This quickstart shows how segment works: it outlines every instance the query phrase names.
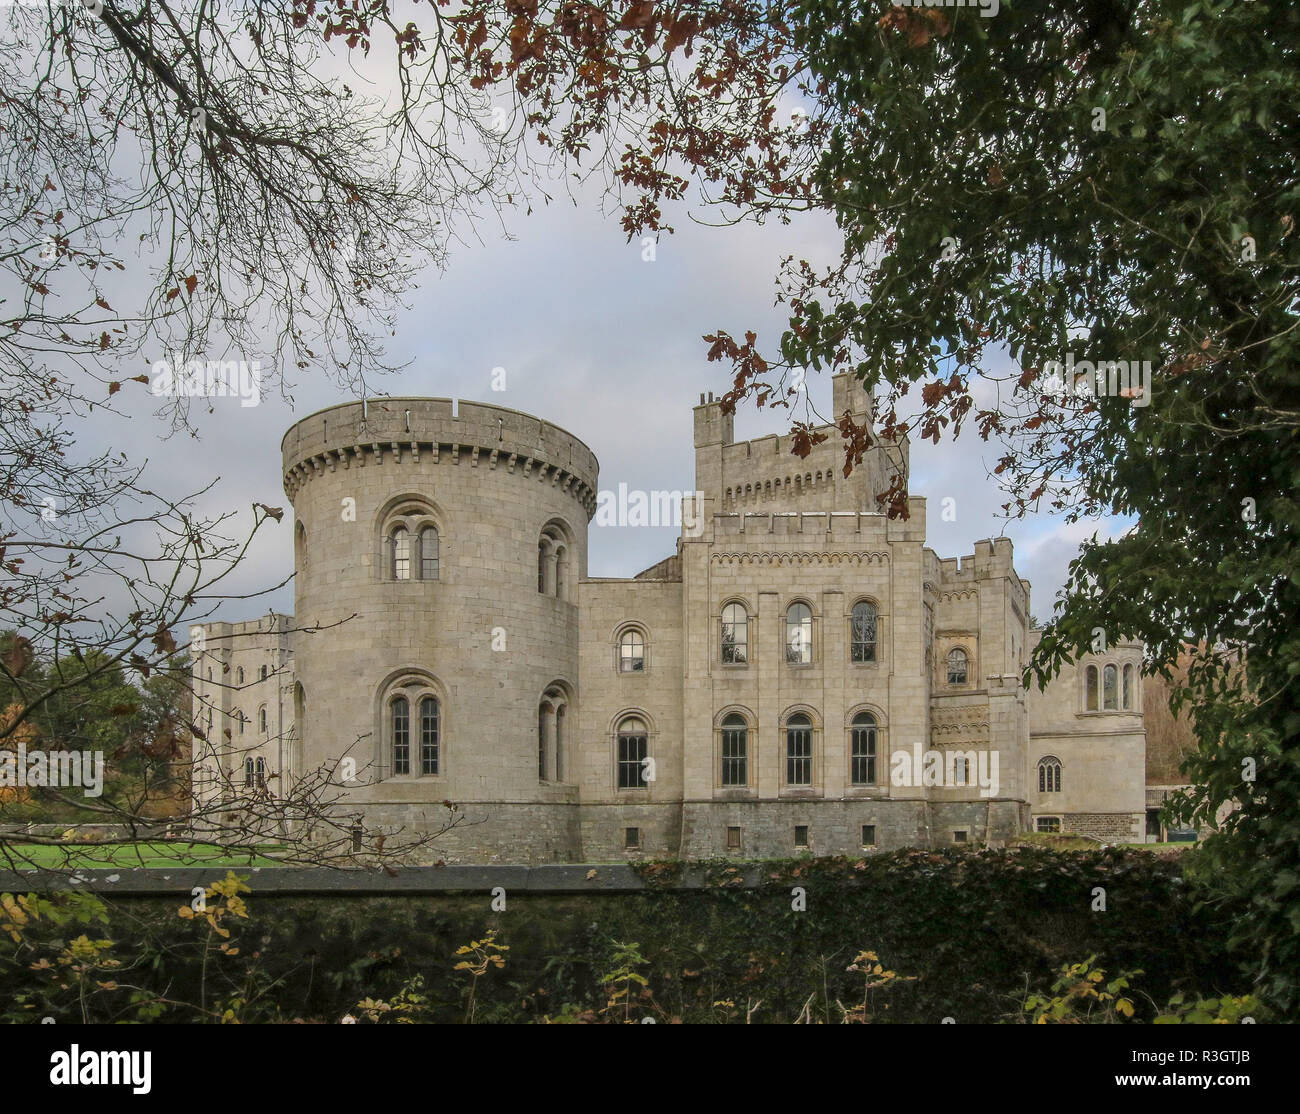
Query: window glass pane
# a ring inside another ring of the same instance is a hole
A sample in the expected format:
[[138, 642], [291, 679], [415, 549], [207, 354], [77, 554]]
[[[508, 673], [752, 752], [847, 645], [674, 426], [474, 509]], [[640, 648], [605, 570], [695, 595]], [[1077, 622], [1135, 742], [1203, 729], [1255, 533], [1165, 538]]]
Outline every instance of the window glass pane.
[[438, 702], [434, 697], [424, 697], [420, 704], [421, 726], [421, 774], [434, 775], [438, 774], [439, 748], [439, 725]]
[[1118, 710], [1118, 671], [1116, 666], [1108, 663], [1103, 670], [1103, 689], [1104, 709]]
[[628, 718], [620, 726], [617, 743], [618, 788], [646, 788], [644, 760], [648, 755], [648, 739], [644, 722], [636, 718]]
[[421, 532], [420, 537], [421, 579], [436, 580], [439, 576], [439, 537], [437, 529], [433, 527], [425, 527]]
[[747, 664], [748, 623], [746, 610], [742, 605], [733, 603], [726, 606], [722, 613], [722, 634], [721, 659], [724, 664]]
[[852, 612], [851, 647], [851, 661], [856, 662], [868, 662], [876, 660], [877, 620], [877, 611], [873, 605], [864, 601], [855, 605]]
[[392, 537], [393, 563], [393, 573], [394, 579], [401, 580], [409, 579], [411, 574], [410, 563], [410, 536], [408, 531], [403, 527], [394, 531]]
[[409, 703], [405, 698], [399, 698], [392, 703], [392, 734], [393, 768], [394, 774], [409, 774], [410, 767]]
[[640, 632], [634, 630], [625, 632], [620, 639], [620, 671], [627, 672], [643, 671], [645, 662], [645, 649], [644, 638]]
[[787, 766], [786, 775], [787, 784], [800, 786], [812, 784], [812, 735], [811, 724], [807, 716], [800, 714], [789, 717], [786, 732]]
[[743, 717], [732, 713], [724, 719], [722, 726], [722, 786], [747, 786], [747, 724]]
[[1134, 670], [1132, 665], [1125, 665], [1123, 672], [1123, 708], [1126, 710], [1131, 710], [1133, 703], [1133, 686]]
[[861, 713], [854, 717], [851, 734], [851, 778], [854, 785], [876, 785], [877, 731], [875, 718], [869, 713]]
[[947, 659], [948, 685], [967, 685], [968, 669], [968, 657], [964, 650], [956, 648], [949, 652]]
[[1097, 666], [1089, 665], [1086, 670], [1086, 710], [1099, 710], [1099, 697], [1098, 688], [1099, 682]]
[[806, 604], [795, 603], [787, 611], [787, 662], [801, 664], [811, 662], [812, 622], [811, 610]]

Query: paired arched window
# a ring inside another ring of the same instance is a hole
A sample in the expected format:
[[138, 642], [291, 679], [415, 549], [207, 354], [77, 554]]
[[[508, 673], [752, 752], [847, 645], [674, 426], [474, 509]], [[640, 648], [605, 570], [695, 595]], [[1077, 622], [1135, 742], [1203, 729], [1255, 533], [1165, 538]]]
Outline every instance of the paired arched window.
[[254, 785], [255, 769], [254, 759], [250, 756], [245, 758], [244, 763], [244, 788], [250, 788]]
[[851, 616], [851, 661], [860, 663], [877, 661], [878, 612], [874, 604], [867, 601], [860, 601], [853, 606]]
[[878, 737], [878, 724], [875, 716], [869, 712], [861, 712], [854, 716], [851, 726], [851, 781], [854, 786], [876, 785], [877, 781]]
[[573, 547], [567, 527], [558, 522], [552, 522], [542, 529], [538, 545], [538, 592], [564, 601], [569, 599], [574, 576], [573, 563]]
[[387, 549], [387, 574], [390, 579], [404, 581], [415, 579], [437, 581], [440, 577], [440, 534], [429, 507], [418, 503], [403, 506], [399, 512], [388, 519], [385, 527], [384, 538]]
[[1038, 762], [1038, 789], [1040, 793], [1061, 792], [1061, 763], [1059, 759], [1053, 756], [1045, 756]]
[[741, 603], [733, 602], [723, 607], [721, 617], [721, 663], [740, 665], [748, 663], [749, 622], [746, 608]]
[[645, 668], [645, 635], [640, 629], [630, 628], [622, 633], [619, 640], [619, 663], [618, 667], [620, 672], [642, 672]]
[[646, 779], [648, 751], [648, 729], [644, 720], [636, 716], [628, 716], [621, 721], [617, 730], [617, 786], [621, 789], [649, 787]]
[[947, 655], [947, 684], [951, 686], [965, 686], [968, 682], [968, 656], [965, 650], [961, 648], [952, 648]]
[[795, 713], [788, 718], [786, 724], [786, 784], [792, 786], [812, 786], [812, 722], [809, 716], [803, 713]]
[[806, 664], [812, 662], [812, 610], [806, 603], [797, 602], [788, 606], [786, 614], [786, 659], [789, 664]]
[[[413, 772], [411, 701], [404, 695], [391, 700], [389, 707], [389, 748], [392, 774], [397, 775], [409, 775]], [[417, 705], [419, 738], [418, 771], [421, 775], [435, 776], [439, 773], [441, 730], [439, 700], [431, 694], [420, 698]]]
[[559, 681], [547, 687], [538, 705], [538, 769], [539, 781], [565, 781], [567, 735], [567, 708], [569, 700], [568, 688]]
[[748, 725], [746, 719], [738, 713], [730, 713], [721, 722], [721, 785], [725, 787], [743, 787], [748, 785]]

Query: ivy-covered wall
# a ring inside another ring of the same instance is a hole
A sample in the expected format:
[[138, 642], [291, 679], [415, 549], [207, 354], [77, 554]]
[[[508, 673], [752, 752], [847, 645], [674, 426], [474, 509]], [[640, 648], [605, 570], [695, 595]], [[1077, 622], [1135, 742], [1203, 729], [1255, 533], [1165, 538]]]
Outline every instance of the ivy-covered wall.
[[[867, 1011], [875, 1022], [995, 1022], [1015, 1015], [1027, 989], [1044, 990], [1063, 965], [1095, 956], [1109, 974], [1141, 969], [1133, 984], [1139, 1019], [1177, 990], [1243, 994], [1248, 988], [1225, 957], [1232, 910], [1203, 906], [1183, 880], [1177, 862], [1131, 851], [1067, 852], [1023, 848], [1015, 851], [907, 851], [856, 858], [765, 863], [759, 888], [744, 888], [735, 864], [708, 864], [704, 891], [675, 890], [681, 864], [646, 864], [647, 893], [561, 897], [507, 893], [495, 911], [491, 894], [405, 897], [244, 895], [249, 917], [226, 916], [233, 955], [210, 952], [204, 986], [199, 942], [209, 931], [202, 919], [177, 915], [181, 900], [152, 897], [114, 900], [109, 923], [90, 932], [116, 941], [113, 954], [132, 966], [114, 977], [185, 1002], [236, 1002], [242, 1020], [339, 1020], [365, 998], [388, 1000], [420, 975], [425, 1020], [462, 1021], [468, 1013], [467, 988], [475, 982], [473, 1010], [476, 1022], [572, 1018], [741, 1021], [788, 1022], [804, 1015], [834, 1021], [864, 999], [865, 974], [848, 969], [865, 949], [901, 978], [871, 994]], [[75, 1006], [47, 995], [48, 973], [0, 965], [0, 989], [10, 1010], [16, 997], [34, 993], [33, 1010], [74, 1012]], [[489, 964], [479, 978], [456, 963], [474, 962], [476, 953], [456, 951], [494, 931], [504, 966]], [[614, 985], [630, 990], [615, 1010], [602, 1014]], [[192, 1020], [184, 1008], [167, 1007], [161, 1019]], [[625, 977], [613, 984], [600, 981], [621, 968]]]

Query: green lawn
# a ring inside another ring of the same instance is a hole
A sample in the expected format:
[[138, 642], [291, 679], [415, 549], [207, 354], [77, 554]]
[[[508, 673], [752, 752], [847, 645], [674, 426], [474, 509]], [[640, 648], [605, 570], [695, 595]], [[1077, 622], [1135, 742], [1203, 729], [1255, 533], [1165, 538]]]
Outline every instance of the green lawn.
[[[17, 869], [58, 868], [71, 868], [202, 866], [277, 866], [279, 861], [254, 852], [228, 852], [215, 846], [177, 841], [162, 841], [136, 844], [74, 845], [54, 846], [35, 844], [10, 844], [8, 852], [0, 849], [0, 869], [8, 868], [7, 858], [13, 857]], [[271, 852], [279, 850], [277, 846], [264, 846], [258, 851]]]

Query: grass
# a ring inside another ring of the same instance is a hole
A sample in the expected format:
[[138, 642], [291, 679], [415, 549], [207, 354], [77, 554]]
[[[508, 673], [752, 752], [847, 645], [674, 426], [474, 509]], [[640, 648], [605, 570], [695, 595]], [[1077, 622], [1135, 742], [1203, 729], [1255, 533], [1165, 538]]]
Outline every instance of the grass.
[[161, 841], [127, 844], [86, 844], [54, 846], [38, 844], [8, 843], [0, 853], [0, 870], [10, 867], [7, 859], [12, 858], [17, 869], [66, 868], [205, 866], [278, 866], [280, 862], [259, 852], [271, 852], [281, 849], [276, 846], [262, 846], [255, 852], [228, 851], [216, 846], [178, 841]]

